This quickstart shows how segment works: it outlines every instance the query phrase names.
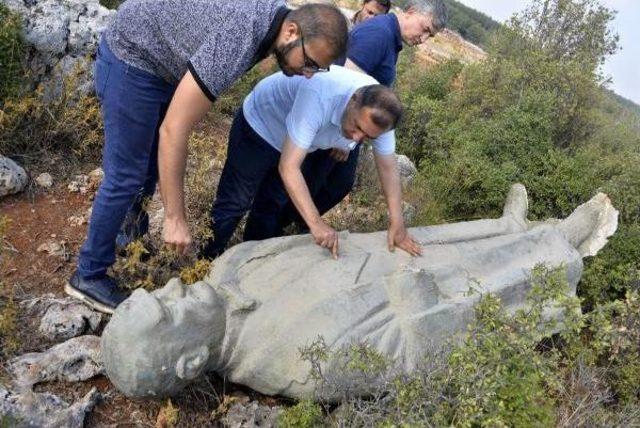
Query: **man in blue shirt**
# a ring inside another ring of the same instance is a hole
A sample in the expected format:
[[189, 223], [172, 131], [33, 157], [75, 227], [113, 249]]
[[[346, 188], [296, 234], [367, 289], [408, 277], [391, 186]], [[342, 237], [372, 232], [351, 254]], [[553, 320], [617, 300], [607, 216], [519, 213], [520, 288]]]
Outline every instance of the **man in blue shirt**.
[[[372, 76], [382, 84], [390, 87], [396, 81], [396, 64], [404, 43], [413, 46], [424, 42], [445, 27], [447, 19], [447, 11], [441, 0], [409, 0], [401, 13], [376, 16], [355, 26], [350, 35], [345, 66]], [[355, 179], [356, 167], [360, 149], [359, 144], [349, 152], [336, 149], [316, 151], [308, 156], [302, 168], [315, 203], [320, 213], [324, 214], [340, 202], [352, 189]], [[278, 235], [282, 235], [282, 229], [294, 221], [304, 229], [304, 224], [291, 203], [284, 210], [281, 216], [281, 225]]]
[[394, 93], [369, 76], [340, 66], [332, 66], [331, 72], [318, 74], [312, 80], [301, 77], [286, 78], [282, 73], [277, 73], [261, 81], [247, 97], [235, 118], [230, 133], [227, 157], [212, 210], [214, 239], [208, 242], [202, 252], [203, 257], [213, 258], [222, 253], [242, 217], [251, 209], [245, 230], [245, 240], [263, 239], [274, 235], [274, 231], [279, 225], [279, 216], [290, 197], [307, 225], [317, 244], [330, 250], [335, 259], [338, 255], [338, 233], [322, 220], [312, 200], [300, 168], [307, 153], [320, 149], [338, 148], [346, 151], [354, 143], [359, 144], [365, 139], [371, 141], [390, 216], [388, 243], [390, 249], [398, 247], [414, 255], [420, 254], [421, 248], [406, 231], [402, 217], [400, 181], [395, 160], [395, 136], [393, 131], [402, 114], [402, 105]]

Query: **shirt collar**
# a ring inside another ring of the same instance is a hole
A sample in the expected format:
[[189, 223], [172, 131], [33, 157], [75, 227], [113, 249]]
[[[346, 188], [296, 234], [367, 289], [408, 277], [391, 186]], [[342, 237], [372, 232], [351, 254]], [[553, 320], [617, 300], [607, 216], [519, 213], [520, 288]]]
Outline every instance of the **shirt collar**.
[[260, 44], [252, 62], [252, 66], [267, 57], [271, 48], [276, 40], [283, 23], [285, 19], [291, 10], [284, 6], [280, 6], [276, 11], [275, 15], [265, 36]]

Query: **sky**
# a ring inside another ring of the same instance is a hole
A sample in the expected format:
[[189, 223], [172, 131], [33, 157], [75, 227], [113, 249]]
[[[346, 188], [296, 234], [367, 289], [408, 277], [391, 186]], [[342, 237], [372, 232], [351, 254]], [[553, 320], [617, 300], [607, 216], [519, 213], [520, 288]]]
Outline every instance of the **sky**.
[[[600, 0], [601, 4], [618, 12], [615, 19], [610, 27], [620, 36], [619, 45], [621, 49], [614, 55], [608, 58], [603, 68], [604, 74], [613, 80], [609, 87], [618, 94], [633, 101], [640, 105], [640, 0]], [[525, 9], [530, 2], [526, 0], [457, 0], [462, 3], [483, 13], [500, 22], [505, 21], [514, 13]]]

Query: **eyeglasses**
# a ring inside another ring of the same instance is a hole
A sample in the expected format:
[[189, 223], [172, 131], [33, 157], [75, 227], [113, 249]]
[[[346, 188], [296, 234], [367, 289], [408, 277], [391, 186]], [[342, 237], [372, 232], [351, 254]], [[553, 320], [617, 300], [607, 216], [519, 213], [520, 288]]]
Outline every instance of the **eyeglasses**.
[[319, 66], [317, 62], [308, 56], [305, 49], [304, 39], [301, 31], [300, 33], [300, 41], [302, 49], [304, 64], [301, 70], [304, 73], [308, 73], [312, 74], [325, 72], [329, 72], [329, 67], [325, 68]]

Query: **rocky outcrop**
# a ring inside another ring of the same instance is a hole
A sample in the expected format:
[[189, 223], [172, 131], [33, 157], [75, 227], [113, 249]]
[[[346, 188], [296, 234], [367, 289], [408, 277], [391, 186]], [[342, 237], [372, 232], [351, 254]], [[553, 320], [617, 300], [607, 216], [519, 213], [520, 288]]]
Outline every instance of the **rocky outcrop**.
[[24, 169], [11, 159], [0, 155], [0, 197], [18, 193], [24, 190], [28, 182], [28, 177]]
[[79, 428], [84, 426], [85, 416], [93, 409], [100, 397], [99, 392], [94, 388], [77, 402], [70, 405], [57, 396], [47, 393], [35, 393], [29, 390], [18, 392], [9, 391], [0, 385], [0, 426], [5, 426], [19, 428], [25, 427], [60, 428], [58, 427]]
[[44, 352], [26, 354], [15, 358], [9, 362], [9, 369], [15, 384], [23, 388], [32, 386], [42, 382], [57, 381], [77, 382], [89, 379], [103, 373], [103, 368], [100, 359], [100, 338], [96, 336], [81, 336], [55, 346]]
[[98, 0], [0, 0], [4, 4], [23, 18], [23, 36], [29, 48], [27, 61], [33, 78], [34, 86], [42, 84], [46, 101], [59, 96], [63, 88], [63, 77], [75, 73], [77, 80], [75, 84], [83, 94], [92, 89], [91, 57], [96, 49], [100, 34], [106, 27], [116, 13], [100, 5]]

